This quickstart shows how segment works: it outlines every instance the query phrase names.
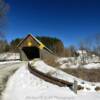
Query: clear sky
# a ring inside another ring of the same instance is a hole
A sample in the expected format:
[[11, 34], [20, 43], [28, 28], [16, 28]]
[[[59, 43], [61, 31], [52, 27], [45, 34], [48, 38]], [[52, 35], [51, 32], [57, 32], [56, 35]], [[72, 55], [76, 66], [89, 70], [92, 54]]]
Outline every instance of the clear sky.
[[85, 38], [86, 37], [93, 37], [96, 33], [100, 33], [100, 0], [5, 0], [9, 3], [10, 7], [10, 10], [8, 14], [8, 23], [7, 34], [6, 39], [9, 41], [17, 37], [22, 37], [28, 34], [28, 33], [32, 33], [33, 35], [46, 36], [58, 37], [59, 38], [63, 41], [65, 46], [67, 46], [71, 44], [78, 44], [80, 40]]

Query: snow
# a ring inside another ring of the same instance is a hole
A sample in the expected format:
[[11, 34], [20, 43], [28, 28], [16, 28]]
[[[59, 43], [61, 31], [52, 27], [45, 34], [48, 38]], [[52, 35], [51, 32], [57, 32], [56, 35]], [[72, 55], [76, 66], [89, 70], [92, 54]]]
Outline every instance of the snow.
[[[89, 91], [85, 88], [90, 88], [89, 92], [90, 91], [95, 91], [95, 87], [98, 86], [100, 86], [100, 83], [94, 83], [85, 81], [81, 79], [75, 77], [60, 70], [61, 69], [56, 69], [51, 66], [50, 66], [46, 64], [41, 60], [39, 60], [37, 61], [32, 63], [30, 62], [33, 66], [34, 67], [38, 70], [44, 73], [48, 73], [52, 76], [60, 79], [66, 80], [70, 82], [74, 82], [75, 79], [78, 83], [80, 85], [84, 87], [84, 90], [82, 91]], [[81, 83], [85, 82], [84, 83], [84, 84]], [[92, 85], [93, 83], [94, 85], [95, 86]]]
[[92, 63], [82, 66], [87, 69], [96, 69], [100, 68], [100, 63]]
[[59, 58], [55, 61], [60, 64], [60, 68], [62, 69], [71, 68], [75, 69], [73, 68], [79, 68], [92, 69], [96, 69], [100, 68], [100, 62], [99, 58], [94, 56], [93, 58], [86, 58], [86, 64], [82, 65], [81, 62], [81, 57], [80, 56], [78, 57], [68, 57], [64, 58], [66, 57]]
[[[27, 64], [22, 65], [10, 78], [7, 83], [6, 89], [3, 91], [2, 96], [2, 100], [90, 100], [99, 100], [100, 98], [100, 92], [97, 92], [94, 90], [96, 86], [100, 86], [100, 83], [93, 83], [82, 80], [75, 77], [71, 75], [67, 74], [59, 69], [53, 68], [53, 67], [46, 64], [41, 60], [37, 59], [39, 60], [30, 61], [33, 67], [40, 71], [44, 73], [49, 73], [54, 77], [55, 77], [66, 80], [70, 82], [73, 82], [75, 79], [78, 83], [78, 85], [80, 85], [84, 87], [84, 89], [80, 91], [79, 90], [77, 95], [70, 89], [66, 86], [67, 87], [60, 87], [56, 85], [52, 84], [41, 79], [34, 75], [33, 75], [28, 71]], [[90, 90], [87, 90], [87, 88], [90, 88]], [[81, 83], [85, 82], [84, 83], [84, 84]]]
[[5, 64], [9, 64], [21, 62], [22, 61], [19, 60], [15, 61], [8, 61], [0, 62], [0, 65]]
[[13, 53], [7, 52], [9, 53], [1, 53], [0, 56], [0, 60], [9, 60], [20, 59], [20, 57], [19, 53]]
[[83, 65], [75, 64], [77, 65], [65, 63], [61, 65], [60, 68], [63, 69], [70, 68], [74, 69], [78, 68], [91, 69], [99, 69], [100, 67], [100, 63], [91, 63]]
[[77, 50], [77, 53], [82, 54], [87, 54], [87, 51], [85, 50]]
[[[79, 67], [88, 69], [93, 68], [91, 69], [95, 68], [93, 69], [97, 68], [95, 69], [100, 68], [100, 57], [94, 54], [91, 54], [85, 50], [77, 50], [77, 53], [79, 53], [79, 56], [77, 57], [61, 57], [56, 60], [56, 62], [60, 64], [60, 68], [62, 69], [71, 68], [79, 68]], [[84, 64], [86, 65], [82, 66], [82, 63], [85, 62]]]
[[100, 93], [95, 93], [91, 92], [87, 93], [85, 92], [81, 92], [83, 93], [78, 94], [76, 98], [74, 99], [70, 99], [73, 100], [99, 100], [100, 98]]
[[[47, 100], [47, 99], [51, 98], [55, 98], [51, 100], [59, 100], [56, 98], [65, 98], [77, 96], [67, 87], [60, 87], [56, 85], [54, 85], [43, 80], [39, 78], [34, 75], [33, 75], [28, 71], [27, 66], [22, 66], [9, 80], [7, 84], [7, 88], [5, 90], [2, 95], [2, 100], [26, 100], [30, 99], [28, 100], [33, 100], [37, 98], [39, 99], [37, 100], [45, 100], [43, 99]], [[45, 98], [46, 98], [48, 98], [46, 99]]]
[[69, 63], [69, 64], [75, 60], [74, 57], [68, 57], [64, 58], [66, 57], [63, 57], [59, 58], [55, 61], [58, 62], [60, 64]]

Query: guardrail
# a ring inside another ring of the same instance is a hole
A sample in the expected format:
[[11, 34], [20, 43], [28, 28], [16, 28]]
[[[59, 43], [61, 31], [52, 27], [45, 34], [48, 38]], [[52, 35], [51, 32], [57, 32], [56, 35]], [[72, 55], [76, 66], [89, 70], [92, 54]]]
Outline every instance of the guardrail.
[[40, 70], [35, 69], [35, 66], [33, 69], [33, 65], [32, 67], [30, 63], [28, 63], [28, 68], [30, 72], [31, 73], [36, 76], [50, 83], [57, 85], [61, 87], [66, 87], [67, 86], [76, 93], [77, 93], [77, 81], [74, 81], [74, 83], [69, 82], [65, 80], [59, 79], [55, 77], [53, 77], [49, 75], [39, 71]]

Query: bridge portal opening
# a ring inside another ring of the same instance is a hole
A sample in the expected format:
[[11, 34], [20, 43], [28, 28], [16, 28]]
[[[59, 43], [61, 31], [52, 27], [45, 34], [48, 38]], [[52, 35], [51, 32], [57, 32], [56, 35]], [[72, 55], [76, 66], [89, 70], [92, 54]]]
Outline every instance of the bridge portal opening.
[[30, 47], [23, 47], [22, 49], [29, 60], [33, 60], [35, 58], [40, 58], [40, 51], [38, 47], [34, 46]]

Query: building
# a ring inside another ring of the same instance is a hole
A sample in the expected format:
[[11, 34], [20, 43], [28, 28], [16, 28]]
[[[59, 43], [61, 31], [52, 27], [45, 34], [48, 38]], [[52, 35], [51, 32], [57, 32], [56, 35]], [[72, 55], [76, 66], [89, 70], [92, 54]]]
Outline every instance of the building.
[[48, 55], [53, 56], [54, 56], [54, 53], [41, 42], [36, 38], [30, 34], [26, 36], [18, 45], [19, 46], [17, 46], [20, 52], [20, 58], [22, 61], [26, 61], [33, 60], [35, 58], [39, 58], [43, 59], [47, 57]]

